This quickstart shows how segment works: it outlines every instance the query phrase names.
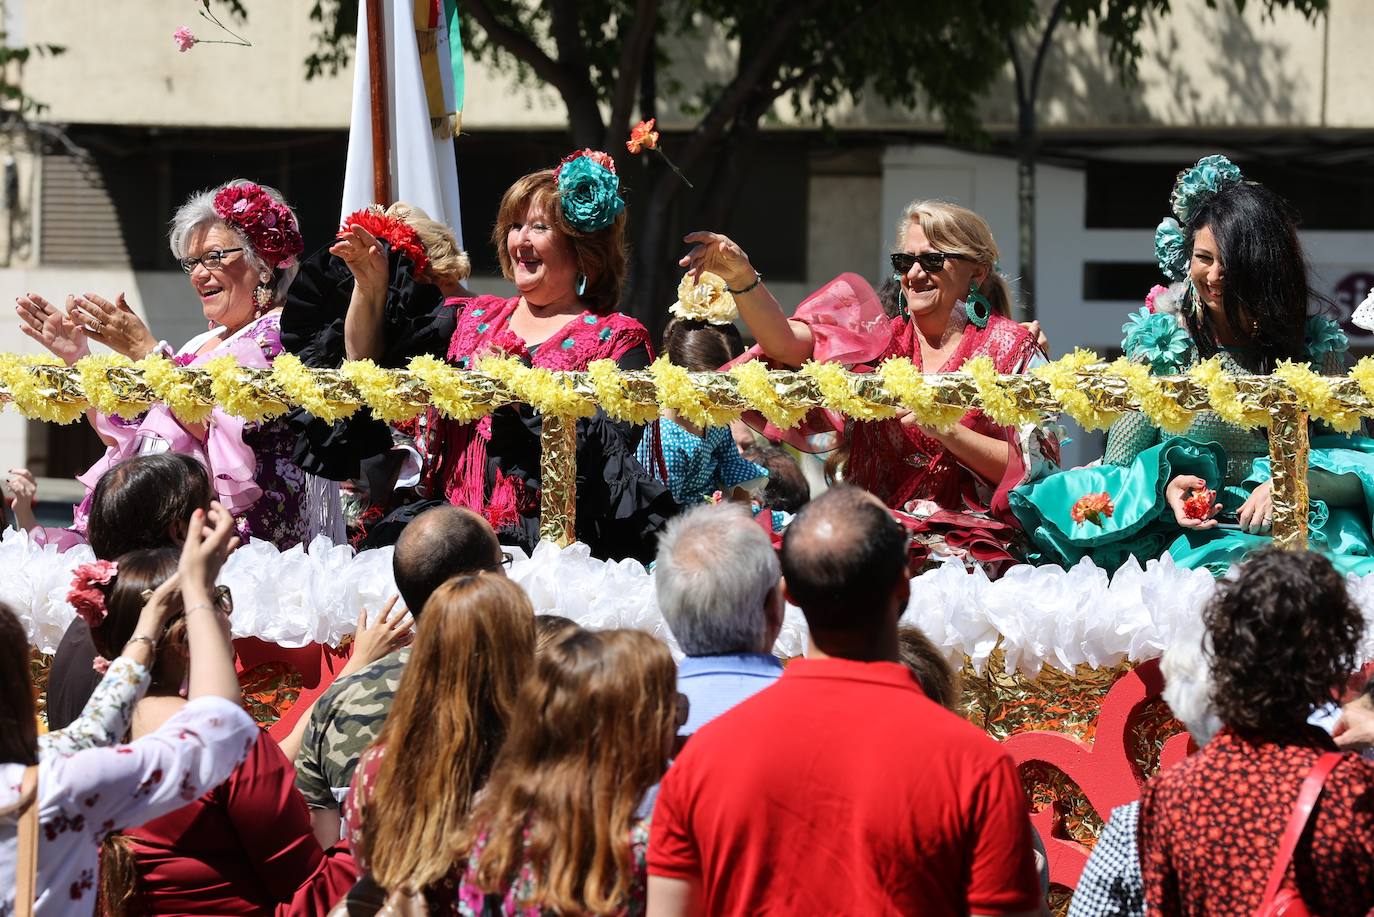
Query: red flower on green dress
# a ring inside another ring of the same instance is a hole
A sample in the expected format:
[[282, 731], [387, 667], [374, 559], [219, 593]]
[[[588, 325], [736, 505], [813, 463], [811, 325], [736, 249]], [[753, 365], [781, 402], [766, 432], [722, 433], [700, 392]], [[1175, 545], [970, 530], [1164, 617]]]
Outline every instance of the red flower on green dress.
[[1104, 518], [1110, 518], [1114, 512], [1114, 506], [1107, 492], [1085, 495], [1077, 501], [1072, 508], [1071, 515], [1076, 523], [1090, 522], [1099, 526], [1104, 525]]
[[1205, 520], [1210, 517], [1216, 501], [1216, 492], [1202, 485], [1194, 488], [1191, 495], [1184, 500], [1183, 504], [1185, 516], [1190, 519]]

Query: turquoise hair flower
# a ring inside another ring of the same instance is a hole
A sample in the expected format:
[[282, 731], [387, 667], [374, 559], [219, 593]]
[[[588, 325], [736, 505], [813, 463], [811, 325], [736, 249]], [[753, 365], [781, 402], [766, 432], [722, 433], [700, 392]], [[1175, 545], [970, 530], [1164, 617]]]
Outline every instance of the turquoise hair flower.
[[590, 157], [583, 155], [564, 163], [560, 168], [557, 180], [562, 210], [569, 223], [582, 232], [594, 232], [608, 227], [624, 209], [624, 203], [619, 194], [619, 182], [616, 174]]
[[1324, 315], [1313, 315], [1308, 318], [1305, 325], [1305, 347], [1309, 361], [1318, 364], [1326, 353], [1343, 353], [1348, 350], [1349, 344], [1347, 336], [1336, 321]]
[[1178, 221], [1172, 218], [1165, 218], [1158, 226], [1155, 233], [1155, 251], [1158, 264], [1165, 276], [1174, 281], [1184, 280], [1187, 276], [1188, 256], [1186, 249], [1186, 236]]
[[1241, 170], [1223, 155], [1211, 155], [1201, 159], [1191, 168], [1179, 173], [1171, 197], [1171, 207], [1175, 216], [1185, 224], [1189, 221], [1197, 204], [1204, 195], [1214, 194], [1225, 186], [1241, 181]]
[[1150, 313], [1148, 308], [1143, 307], [1130, 316], [1122, 328], [1124, 336], [1122, 347], [1124, 353], [1132, 361], [1148, 364], [1155, 375], [1167, 375], [1179, 372], [1186, 366], [1191, 347], [1191, 338], [1176, 316], [1165, 313]]

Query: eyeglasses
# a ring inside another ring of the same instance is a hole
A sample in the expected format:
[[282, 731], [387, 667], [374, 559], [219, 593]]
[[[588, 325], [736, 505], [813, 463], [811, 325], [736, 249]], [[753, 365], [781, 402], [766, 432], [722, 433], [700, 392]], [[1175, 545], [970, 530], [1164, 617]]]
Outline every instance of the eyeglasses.
[[502, 551], [500, 555], [500, 561], [503, 568], [508, 570], [512, 567], [514, 559], [513, 555], [508, 552]]
[[183, 271], [188, 275], [192, 273], [197, 265], [201, 265], [211, 272], [216, 272], [223, 267], [225, 256], [230, 254], [245, 251], [240, 247], [226, 249], [213, 249], [198, 258], [183, 258], [178, 260]]
[[914, 254], [903, 252], [892, 253], [889, 257], [894, 271], [902, 275], [909, 273], [913, 266], [919, 262], [923, 271], [929, 274], [939, 273], [944, 269], [946, 261], [950, 259], [965, 260], [973, 260], [968, 256], [961, 254], [936, 251]]

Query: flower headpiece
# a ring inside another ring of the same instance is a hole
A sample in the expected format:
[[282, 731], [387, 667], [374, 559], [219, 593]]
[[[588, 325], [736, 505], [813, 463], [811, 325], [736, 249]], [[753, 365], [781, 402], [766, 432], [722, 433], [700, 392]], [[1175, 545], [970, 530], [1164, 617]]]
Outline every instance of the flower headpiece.
[[714, 273], [703, 271], [698, 279], [694, 279], [690, 273], [683, 277], [678, 288], [678, 300], [669, 309], [670, 313], [679, 318], [690, 320], [699, 320], [718, 325], [732, 324], [738, 314], [737, 305], [724, 280]]
[[245, 237], [256, 254], [272, 268], [289, 267], [295, 258], [303, 252], [304, 244], [294, 217], [289, 209], [270, 195], [260, 186], [251, 182], [241, 182], [224, 187], [214, 197], [213, 206], [216, 214], [227, 224]]
[[582, 232], [593, 232], [609, 227], [623, 211], [625, 205], [619, 194], [619, 183], [612, 158], [602, 151], [583, 149], [564, 158], [555, 172], [562, 212], [572, 226]]
[[70, 591], [67, 596], [68, 603], [72, 605], [78, 615], [92, 628], [101, 624], [107, 615], [106, 596], [105, 592], [101, 587], [109, 584], [118, 573], [118, 565], [114, 562], [98, 560], [93, 562], [79, 565], [75, 569]]
[[1186, 235], [1183, 227], [1193, 215], [1201, 202], [1226, 187], [1242, 180], [1241, 170], [1224, 155], [1212, 155], [1200, 159], [1193, 167], [1178, 173], [1170, 200], [1173, 216], [1163, 220], [1156, 229], [1155, 240], [1156, 258], [1163, 273], [1172, 280], [1184, 280], [1187, 276], [1188, 258], [1186, 250]]
[[377, 238], [386, 241], [392, 250], [405, 255], [414, 266], [412, 277], [421, 273], [429, 266], [429, 257], [415, 229], [403, 220], [386, 214], [380, 207], [373, 205], [348, 215], [342, 222], [338, 234], [340, 238], [351, 225], [359, 225]]

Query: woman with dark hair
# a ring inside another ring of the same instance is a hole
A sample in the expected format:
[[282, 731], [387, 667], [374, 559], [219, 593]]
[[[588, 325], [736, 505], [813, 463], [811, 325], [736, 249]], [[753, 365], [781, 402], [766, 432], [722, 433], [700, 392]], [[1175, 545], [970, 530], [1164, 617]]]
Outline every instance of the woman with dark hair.
[[[251, 747], [259, 730], [241, 707], [226, 622], [212, 600], [215, 576], [236, 543], [233, 518], [216, 504], [208, 517], [199, 509], [192, 515], [178, 565], [189, 665], [186, 670], [187, 700], [182, 708], [143, 738], [112, 748], [91, 748], [72, 755], [38, 758], [37, 719], [29, 669], [29, 649], [23, 626], [9, 610], [0, 606], [0, 913], [17, 911], [16, 890], [27, 881], [18, 837], [26, 816], [35, 818], [36, 880], [32, 889], [34, 914], [92, 914], [96, 903], [99, 846], [105, 834], [174, 811], [226, 778]], [[86, 597], [92, 611], [103, 604], [103, 594], [93, 589]], [[155, 634], [133, 633], [130, 641], [156, 642]], [[168, 596], [155, 592], [148, 601], [163, 601]]]
[[[1162, 270], [1176, 285], [1152, 289], [1145, 306], [1123, 326], [1125, 356], [1159, 375], [1180, 374], [1210, 359], [1230, 374], [1271, 373], [1281, 360], [1307, 363], [1327, 375], [1342, 373], [1348, 342], [1336, 321], [1312, 312], [1305, 259], [1291, 210], [1283, 200], [1260, 185], [1242, 181], [1239, 169], [1222, 156], [1209, 156], [1179, 175], [1172, 198], [1175, 218], [1166, 219], [1156, 232], [1156, 253]], [[1114, 569], [1129, 557], [1152, 558], [1168, 552], [1176, 563], [1222, 573], [1249, 552], [1271, 542], [1273, 509], [1268, 438], [1264, 428], [1245, 429], [1210, 411], [1198, 413], [1187, 430], [1175, 437], [1155, 428], [1142, 411], [1132, 411], [1111, 426], [1102, 465], [1063, 472], [1012, 492], [1011, 506], [1036, 545], [1031, 559], [1069, 565], [1088, 555], [1101, 567]], [[1368, 506], [1374, 506], [1374, 441], [1317, 428], [1311, 441], [1309, 473], [1311, 546], [1328, 553], [1343, 572], [1374, 571], [1374, 545]], [[1083, 497], [1103, 493], [1113, 502], [1113, 513], [1093, 521], [1074, 508]]]
[[643, 914], [645, 909], [645, 856], [649, 832], [636, 813], [645, 792], [663, 776], [678, 728], [686, 721], [676, 688], [676, 669], [666, 645], [647, 634], [634, 630], [576, 631], [549, 647], [536, 661], [517, 698], [509, 733], [481, 799], [477, 801], [459, 846], [455, 913], [469, 917], [488, 915]]
[[[326, 856], [312, 833], [308, 809], [294, 785], [295, 771], [267, 732], [258, 730], [246, 757], [223, 782], [203, 794], [188, 794], [177, 811], [157, 816], [108, 839], [102, 853], [100, 892], [106, 913], [228, 914], [323, 911], [357, 879], [352, 857], [341, 850]], [[72, 600], [87, 623], [97, 651], [107, 658], [132, 640], [147, 641], [154, 650], [147, 695], [135, 705], [129, 738], [134, 742], [154, 733], [188, 704], [180, 694], [187, 672], [186, 618], [175, 582], [179, 552], [169, 547], [128, 552], [96, 572], [80, 567]], [[134, 633], [145, 602], [164, 592], [173, 613], [169, 624], [148, 636]], [[212, 599], [217, 611], [226, 615], [233, 610], [227, 587], [217, 587]], [[349, 666], [355, 671], [367, 662], [361, 659]]]
[[[1245, 561], [1234, 580], [1223, 580], [1204, 614], [1212, 673], [1212, 702], [1224, 727], [1200, 752], [1149, 781], [1140, 802], [1138, 835], [1146, 901], [1150, 914], [1269, 914], [1260, 904], [1303, 781], [1325, 754], [1337, 751], [1328, 734], [1307, 723], [1313, 711], [1336, 701], [1356, 665], [1365, 622], [1342, 577], [1321, 554], [1267, 548]], [[1365, 916], [1374, 905], [1374, 765], [1352, 754], [1340, 755], [1326, 779], [1281, 885], [1296, 891], [1311, 914]]]
[[[701, 503], [718, 491], [727, 499], [751, 500], [767, 484], [768, 470], [743, 458], [730, 426], [699, 427], [671, 410], [662, 415], [657, 426], [657, 438], [648, 435], [641, 441], [637, 454], [639, 461], [670, 486], [675, 501], [684, 506]], [[721, 315], [715, 321], [680, 301], [673, 306], [674, 316], [663, 331], [663, 348], [670, 362], [691, 371], [715, 371], [745, 352], [741, 334], [732, 321]], [[662, 463], [657, 460], [656, 450], [661, 451]]]
[[[488, 357], [507, 357], [548, 370], [585, 370], [592, 361], [611, 360], [624, 370], [645, 368], [653, 360], [647, 331], [639, 322], [617, 311], [626, 272], [625, 211], [612, 159], [603, 152], [582, 149], [557, 166], [520, 177], [502, 196], [492, 235], [503, 275], [516, 286], [516, 296], [461, 296], [447, 301], [457, 312], [456, 327], [442, 356], [459, 368], [469, 368]], [[428, 501], [444, 501], [479, 512], [493, 525], [502, 541], [532, 552], [539, 539], [542, 417], [526, 405], [507, 405], [476, 422], [457, 422], [431, 409], [423, 419], [419, 445], [425, 465], [416, 491]], [[577, 490], [576, 535], [599, 557], [652, 559], [653, 534], [677, 508], [667, 488], [650, 478], [633, 455], [641, 430], [601, 414], [577, 422], [579, 480]], [[344, 323], [347, 352], [413, 354], [424, 351], [400, 331], [376, 319]], [[419, 502], [396, 512], [409, 520], [434, 503]]]

